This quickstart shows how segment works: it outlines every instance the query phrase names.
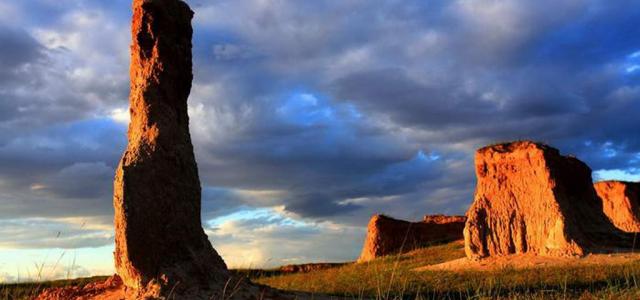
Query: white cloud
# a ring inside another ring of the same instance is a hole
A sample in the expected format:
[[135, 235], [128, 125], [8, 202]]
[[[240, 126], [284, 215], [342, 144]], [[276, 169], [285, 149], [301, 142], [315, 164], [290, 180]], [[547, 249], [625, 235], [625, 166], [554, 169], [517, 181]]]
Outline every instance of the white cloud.
[[99, 218], [96, 225], [92, 224], [96, 221], [89, 217], [84, 218], [65, 218], [61, 219], [41, 218], [17, 219], [9, 220], [0, 220], [0, 249], [31, 249], [58, 248], [69, 249], [85, 247], [98, 247], [110, 244], [113, 240], [113, 231], [109, 226], [105, 226]]
[[351, 261], [356, 259], [364, 238], [364, 230], [360, 227], [355, 227], [329, 222], [313, 222], [296, 219], [283, 212], [282, 208], [250, 210], [231, 219], [227, 219], [207, 231], [214, 246], [231, 268], [243, 268], [252, 267], [263, 268], [295, 263], [338, 261]]
[[128, 109], [124, 108], [116, 108], [111, 111], [110, 117], [115, 121], [122, 124], [128, 125], [130, 121], [130, 114]]

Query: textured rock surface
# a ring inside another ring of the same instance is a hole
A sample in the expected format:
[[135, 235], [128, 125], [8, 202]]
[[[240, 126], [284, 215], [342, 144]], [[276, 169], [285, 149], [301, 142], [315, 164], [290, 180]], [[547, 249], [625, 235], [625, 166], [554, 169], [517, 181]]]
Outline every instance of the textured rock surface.
[[616, 181], [602, 181], [594, 185], [596, 191], [602, 202], [604, 212], [613, 224], [618, 228], [627, 232], [640, 232], [640, 183]]
[[612, 225], [602, 211], [602, 206], [593, 187], [590, 167], [573, 157], [562, 156], [557, 149], [542, 144], [526, 141], [522, 141], [485, 147], [477, 151], [475, 159], [477, 186], [474, 201], [467, 214], [468, 219], [464, 230], [466, 255], [470, 258], [477, 258], [518, 253], [528, 253], [563, 256], [581, 255], [590, 251], [607, 251], [613, 248], [630, 246], [630, 237]]
[[224, 262], [212, 247], [201, 226], [201, 189], [189, 131], [189, 119], [187, 113], [187, 99], [190, 93], [192, 78], [191, 41], [192, 35], [191, 21], [193, 14], [187, 4], [178, 0], [133, 0], [133, 13], [130, 75], [131, 79], [130, 106], [131, 120], [128, 132], [128, 145], [116, 173], [114, 192], [116, 243], [115, 258], [116, 268], [126, 287], [140, 295], [160, 296], [191, 289], [217, 289], [224, 285], [229, 276]]
[[452, 217], [444, 216], [440, 215], [436, 216], [425, 216], [424, 221], [418, 222], [411, 222], [395, 219], [382, 215], [374, 215], [371, 219], [368, 225], [368, 229], [363, 248], [360, 256], [357, 262], [365, 262], [382, 256], [407, 252], [428, 245], [456, 240], [462, 238], [462, 232], [465, 222], [465, 217], [456, 216]]

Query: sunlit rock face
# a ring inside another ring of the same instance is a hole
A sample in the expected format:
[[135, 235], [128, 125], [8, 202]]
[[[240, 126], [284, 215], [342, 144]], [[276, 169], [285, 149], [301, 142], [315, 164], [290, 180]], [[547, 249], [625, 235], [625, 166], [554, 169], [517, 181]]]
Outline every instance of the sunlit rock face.
[[543, 255], [564, 256], [582, 255], [591, 251], [605, 251], [620, 247], [631, 246], [630, 236], [617, 229], [604, 214], [602, 204], [596, 194], [591, 177], [591, 169], [585, 164], [574, 157], [560, 155], [558, 150], [543, 144], [526, 141], [521, 141], [490, 146], [478, 150], [475, 157], [477, 185], [474, 201], [467, 214], [468, 219], [464, 230], [466, 255], [470, 258], [480, 258], [490, 256], [526, 253]]
[[134, 0], [133, 5], [132, 38], [130, 75], [131, 79], [130, 106], [131, 120], [128, 132], [128, 145], [117, 170], [114, 185], [114, 195], [116, 244], [115, 257], [116, 269], [129, 291], [134, 291], [134, 298], [145, 296], [156, 297], [192, 289], [214, 289], [225, 284], [229, 276], [225, 263], [212, 247], [201, 225], [201, 189], [189, 131], [189, 118], [187, 112], [187, 103], [192, 81], [192, 32], [191, 21], [193, 13], [186, 3], [178, 0]]
[[621, 230], [628, 232], [640, 232], [640, 183], [617, 181], [602, 181], [594, 185], [596, 192], [602, 201], [603, 211], [614, 225]]
[[465, 217], [461, 216], [427, 215], [422, 222], [411, 222], [395, 219], [382, 215], [374, 215], [371, 219], [368, 225], [367, 235], [358, 262], [365, 262], [383, 256], [408, 252], [424, 246], [430, 245], [462, 239], [462, 232], [465, 222]]

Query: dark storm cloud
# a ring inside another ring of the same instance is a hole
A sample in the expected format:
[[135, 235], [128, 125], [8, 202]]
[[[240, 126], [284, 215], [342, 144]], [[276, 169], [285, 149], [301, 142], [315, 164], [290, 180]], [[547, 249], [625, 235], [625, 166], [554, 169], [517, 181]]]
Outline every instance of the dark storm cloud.
[[[212, 127], [228, 122], [237, 125], [226, 128], [234, 137], [219, 143], [205, 144], [198, 148], [205, 180], [214, 185], [286, 189], [293, 197], [283, 199], [286, 208], [302, 215], [318, 217], [365, 211], [362, 203], [345, 205], [347, 199], [409, 194], [426, 210], [446, 207], [428, 201], [439, 190], [463, 190], [467, 193], [450, 193], [450, 206], [461, 212], [470, 199], [473, 183], [471, 155], [475, 147], [494, 141], [527, 138], [548, 142], [570, 153], [577, 153], [596, 168], [631, 168], [639, 163], [632, 158], [640, 151], [633, 128], [640, 125], [630, 112], [638, 111], [637, 76], [626, 71], [627, 57], [640, 48], [637, 32], [640, 8], [631, 2], [613, 4], [596, 1], [529, 2], [507, 1], [484, 4], [471, 1], [382, 3], [347, 1], [339, 4], [323, 2], [305, 3], [285, 2], [251, 6], [244, 3], [205, 4], [199, 8], [198, 26], [218, 34], [195, 41], [207, 63], [197, 67], [201, 84], [216, 82], [216, 94], [194, 98], [205, 107], [216, 106], [225, 108], [208, 114], [220, 116]], [[421, 183], [454, 173], [450, 165], [436, 163], [425, 165], [414, 164], [415, 168], [429, 170], [437, 176], [411, 176], [410, 168], [392, 172], [406, 180], [381, 176], [389, 166], [408, 162], [420, 150], [440, 152], [441, 159], [466, 164], [467, 177], [455, 172], [458, 179], [427, 188]], [[310, 122], [298, 122], [290, 115], [280, 114], [292, 90], [301, 89], [323, 100], [308, 110], [297, 110], [294, 115]], [[335, 109], [353, 109], [360, 117], [346, 114], [334, 119], [317, 121], [324, 108]], [[244, 15], [242, 24], [235, 23], [224, 11], [235, 9]], [[605, 154], [607, 142], [618, 149], [614, 154]], [[386, 146], [379, 156], [371, 156], [381, 143]], [[371, 178], [383, 178], [373, 184]]]
[[[424, 213], [463, 213], [472, 197], [474, 180], [472, 156], [475, 148], [491, 142], [525, 138], [545, 141], [588, 162], [595, 169], [639, 169], [640, 53], [640, 39], [640, 5], [633, 1], [366, 1], [189, 1], [195, 10], [194, 55], [195, 80], [190, 102], [191, 128], [203, 185], [203, 218], [217, 218], [246, 208], [279, 207], [300, 217], [363, 226], [371, 213], [386, 212], [398, 217], [418, 219]], [[57, 217], [87, 215], [110, 219], [110, 175], [124, 146], [124, 127], [105, 120], [113, 109], [126, 109], [130, 1], [75, 1], [63, 4], [37, 0], [12, 3], [17, 30], [0, 25], [0, 40], [5, 47], [0, 54], [0, 153], [0, 187], [3, 192], [3, 217]]]
[[28, 64], [41, 59], [43, 55], [42, 53], [43, 49], [37, 41], [31, 37], [28, 33], [23, 30], [9, 27], [0, 23], [0, 42], [2, 45], [2, 53], [0, 56], [0, 67], [2, 68], [2, 72], [15, 72], [18, 67]]
[[40, 64], [45, 57], [44, 53], [44, 48], [24, 30], [9, 27], [0, 22], [0, 45], [2, 45], [2, 50], [0, 53], [0, 100], [0, 123], [5, 122], [15, 117], [19, 112], [19, 106], [12, 102], [18, 96], [8, 91], [12, 86], [31, 81], [32, 82], [37, 81], [37, 78], [31, 78], [30, 70], [34, 69], [34, 64]]
[[349, 204], [341, 204], [336, 202], [339, 198], [334, 195], [316, 194], [300, 194], [298, 195], [294, 195], [294, 198], [287, 201], [285, 207], [286, 210], [300, 214], [303, 216], [315, 218], [327, 217], [349, 213], [360, 208], [359, 205]]
[[[332, 104], [313, 94], [295, 92], [281, 100], [267, 103], [256, 103], [248, 117], [240, 121], [242, 125], [223, 135], [200, 131], [198, 127], [207, 123], [195, 125], [195, 140], [219, 139], [211, 143], [196, 144], [203, 181], [210, 185], [251, 189], [284, 190], [289, 194], [280, 198], [280, 203], [285, 205], [286, 209], [304, 216], [323, 217], [353, 212], [359, 206], [350, 204], [341, 206], [339, 202], [347, 198], [405, 193], [414, 191], [420, 183], [437, 172], [438, 163], [423, 162], [424, 158], [415, 158], [421, 150], [417, 147], [404, 145], [400, 139], [370, 125], [360, 126], [360, 115], [349, 106]], [[195, 114], [194, 122], [198, 122], [199, 114]]]
[[[111, 224], [111, 189], [114, 169], [124, 145], [125, 127], [109, 118], [112, 110], [125, 105], [128, 85], [127, 72], [127, 60], [120, 55], [127, 44], [125, 30], [123, 41], [120, 28], [126, 29], [129, 12], [124, 8], [86, 1], [61, 4], [48, 1], [20, 1], [9, 4], [0, 2], [0, 15], [4, 21], [0, 25], [0, 144], [0, 201], [3, 207], [0, 219], [86, 217], [99, 224]], [[15, 235], [14, 239], [26, 242], [26, 238]]]

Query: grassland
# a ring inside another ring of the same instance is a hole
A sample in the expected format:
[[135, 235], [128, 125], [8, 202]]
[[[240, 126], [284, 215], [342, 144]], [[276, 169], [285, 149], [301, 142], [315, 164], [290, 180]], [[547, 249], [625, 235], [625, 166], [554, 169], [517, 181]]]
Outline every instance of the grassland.
[[[246, 274], [256, 282], [280, 289], [334, 295], [338, 299], [640, 299], [640, 261], [633, 261], [621, 265], [573, 266], [553, 267], [518, 270], [507, 268], [491, 271], [466, 271], [462, 272], [434, 271], [415, 272], [414, 269], [422, 266], [444, 262], [465, 256], [460, 241], [448, 244], [421, 249], [407, 254], [387, 257], [363, 264], [351, 264], [307, 273], [287, 274], [272, 270], [240, 270], [236, 274]], [[29, 284], [0, 285], [0, 299], [27, 299], [43, 288], [54, 286], [79, 285], [92, 281], [104, 279], [104, 276], [77, 280]]]
[[464, 256], [462, 243], [457, 242], [444, 245], [421, 249], [404, 255], [392, 256], [362, 264], [354, 264], [314, 272], [256, 278], [254, 281], [280, 289], [329, 294], [354, 299], [366, 298], [383, 299], [640, 299], [640, 287], [638, 283], [640, 276], [640, 262], [632, 262], [621, 265], [579, 266], [552, 267], [518, 270], [505, 268], [493, 271], [468, 271], [462, 272], [432, 271], [416, 272], [412, 270], [418, 267], [443, 262]]

